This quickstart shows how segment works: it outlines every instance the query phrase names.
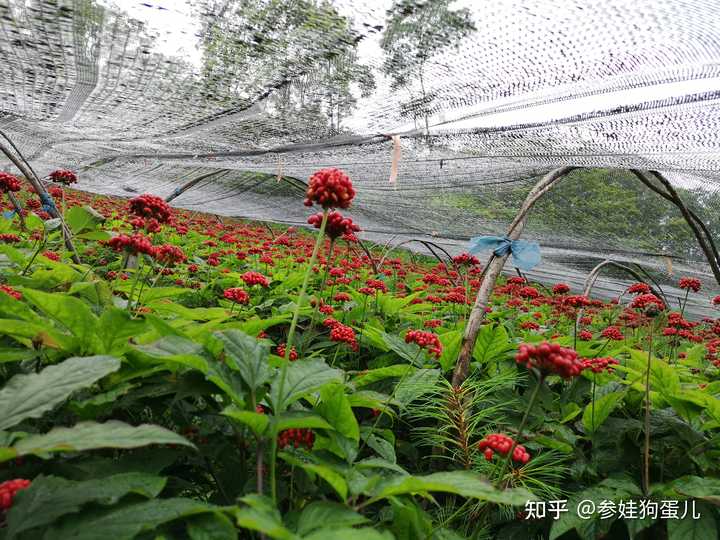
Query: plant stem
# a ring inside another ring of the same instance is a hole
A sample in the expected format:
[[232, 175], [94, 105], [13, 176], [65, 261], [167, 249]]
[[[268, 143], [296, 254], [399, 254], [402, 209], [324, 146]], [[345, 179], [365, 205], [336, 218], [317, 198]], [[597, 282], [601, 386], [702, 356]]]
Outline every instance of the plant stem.
[[512, 457], [516, 446], [521, 438], [531, 410], [536, 400], [540, 388], [543, 384], [546, 376], [541, 372], [540, 372], [537, 383], [531, 394], [529, 402], [519, 426], [517, 436], [513, 439], [513, 443], [507, 455], [507, 459], [503, 463], [498, 480], [501, 481], [508, 466], [512, 466]]
[[142, 269], [142, 265], [143, 259], [142, 253], [137, 253], [138, 261], [138, 265], [135, 270], [135, 274], [132, 288], [128, 297], [127, 302], [127, 308], [130, 313], [132, 305], [132, 299], [134, 295]]
[[650, 327], [650, 339], [646, 374], [645, 393], [645, 421], [644, 425], [645, 431], [644, 450], [643, 454], [644, 458], [643, 493], [647, 496], [649, 489], [650, 438], [650, 409], [651, 405], [650, 394], [650, 382], [651, 362], [653, 346], [653, 339], [654, 321]]
[[[323, 215], [320, 229], [304, 278], [289, 330], [286, 344], [285, 359], [281, 368], [278, 396], [280, 402], [275, 404], [276, 409], [273, 414], [278, 415], [284, 411], [284, 400], [283, 396], [285, 383], [287, 375], [287, 369], [295, 332], [298, 322], [300, 312], [309, 281], [310, 275], [318, 254], [319, 248], [324, 238], [324, 234], [328, 218], [329, 210], [324, 208]], [[276, 463], [277, 445], [277, 437], [273, 436], [271, 443], [270, 462], [270, 476], [272, 499], [275, 504], [277, 503]]]

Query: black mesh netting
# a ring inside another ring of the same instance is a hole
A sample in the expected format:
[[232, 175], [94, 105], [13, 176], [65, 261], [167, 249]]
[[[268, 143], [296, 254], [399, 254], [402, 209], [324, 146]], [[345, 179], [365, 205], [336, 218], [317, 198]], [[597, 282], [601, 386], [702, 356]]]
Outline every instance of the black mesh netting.
[[[0, 125], [41, 175], [62, 166], [80, 171], [81, 189], [117, 195], [151, 192], [167, 197], [194, 179], [205, 178], [175, 198], [172, 204], [200, 211], [296, 224], [305, 223], [308, 213], [301, 203], [304, 183], [312, 172], [324, 166], [342, 167], [352, 178], [359, 193], [350, 215], [365, 229], [364, 237], [392, 245], [412, 239], [431, 239], [454, 254], [464, 249], [470, 236], [504, 233], [528, 191], [542, 174], [561, 165], [583, 166], [563, 180], [537, 205], [524, 236], [541, 243], [544, 261], [529, 276], [548, 281], [564, 280], [579, 288], [592, 266], [607, 258], [644, 268], [665, 285], [682, 275], [701, 277], [710, 295], [719, 292], [705, 260], [677, 209], [643, 186], [626, 168], [661, 171], [716, 237], [720, 231], [720, 168], [717, 133], [720, 122], [720, 4], [715, 1], [644, 0], [636, 1], [507, 0], [496, 2], [433, 0], [283, 0], [0, 0]], [[628, 276], [610, 271], [597, 283], [596, 294], [616, 295]], [[400, 134], [397, 183], [389, 182], [396, 145], [391, 136]], [[692, 304], [694, 315], [707, 313], [707, 299]]]

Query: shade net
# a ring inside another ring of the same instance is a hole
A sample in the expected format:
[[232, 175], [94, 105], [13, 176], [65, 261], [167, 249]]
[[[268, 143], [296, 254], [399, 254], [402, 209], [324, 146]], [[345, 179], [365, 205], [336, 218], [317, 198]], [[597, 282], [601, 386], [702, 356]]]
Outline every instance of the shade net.
[[[559, 182], [534, 210], [522, 238], [540, 242], [543, 260], [528, 276], [549, 283], [565, 280], [578, 290], [595, 264], [607, 259], [650, 274], [672, 299], [685, 294], [672, 286], [680, 275], [701, 278], [705, 295], [691, 298], [688, 309], [696, 317], [713, 314], [706, 296], [720, 293], [706, 261], [678, 210], [638, 181], [627, 169], [657, 170], [666, 177], [716, 238], [720, 230], [720, 166], [717, 134], [720, 121], [720, 4], [714, 1], [645, 0], [639, 1], [502, 0], [498, 2], [455, 1], [189, 0], [108, 1], [92, 0], [0, 0], [0, 127], [42, 176], [60, 167], [78, 170], [81, 190], [128, 197], [145, 192], [174, 197], [173, 205], [193, 210], [298, 225], [307, 223], [308, 211], [301, 203], [308, 176], [321, 167], [339, 167], [350, 175], [359, 194], [348, 213], [363, 229], [362, 238], [427, 252], [426, 239], [453, 255], [465, 250], [471, 236], [504, 234], [531, 187], [549, 170], [566, 165], [581, 167]], [[607, 269], [592, 292], [601, 296], [618, 296], [631, 278], [620, 270]], [[197, 178], [203, 179], [178, 195], [178, 191]], [[390, 181], [394, 164], [398, 179]]]

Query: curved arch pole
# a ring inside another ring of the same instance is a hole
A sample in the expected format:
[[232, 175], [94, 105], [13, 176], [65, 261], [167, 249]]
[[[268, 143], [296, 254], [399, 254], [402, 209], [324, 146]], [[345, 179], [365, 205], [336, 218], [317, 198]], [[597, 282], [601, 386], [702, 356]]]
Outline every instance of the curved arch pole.
[[649, 188], [676, 206], [690, 228], [700, 247], [703, 251], [707, 259], [717, 283], [720, 285], [720, 254], [709, 231], [703, 221], [685, 205], [678, 193], [667, 179], [663, 175], [656, 171], [651, 171], [651, 173], [663, 186], [667, 191], [663, 191], [655, 185], [649, 177], [642, 171], [635, 169], [631, 169], [632, 173]]
[[[470, 360], [480, 327], [485, 315], [485, 310], [495, 286], [495, 282], [502, 271], [509, 254], [498, 256], [492, 254], [485, 268], [485, 275], [482, 281], [464, 333], [461, 348], [453, 374], [452, 382], [453, 386], [460, 386], [468, 376]], [[516, 240], [521, 236], [526, 222], [527, 215], [537, 201], [552, 188], [555, 183], [577, 167], [567, 166], [550, 171], [536, 184], [527, 196], [520, 210], [510, 226], [507, 235], [509, 239]]]
[[[643, 281], [643, 276], [638, 272], [627, 266], [612, 260], [606, 259], [595, 266], [588, 275], [584, 284], [583, 292], [583, 296], [589, 297], [591, 291], [600, 275], [602, 268], [606, 266], [612, 266], [625, 271], [639, 281]], [[651, 286], [651, 292], [663, 300], [667, 304], [667, 299], [663, 293]], [[576, 330], [579, 326], [579, 323], [584, 314], [584, 308], [581, 308], [578, 312], [576, 318]]]

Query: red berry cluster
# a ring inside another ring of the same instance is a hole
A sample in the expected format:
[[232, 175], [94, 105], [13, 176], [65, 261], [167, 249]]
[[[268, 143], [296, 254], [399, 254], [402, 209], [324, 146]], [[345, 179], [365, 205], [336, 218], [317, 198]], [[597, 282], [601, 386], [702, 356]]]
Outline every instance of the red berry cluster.
[[348, 344], [355, 353], [360, 349], [357, 340], [354, 330], [349, 326], [344, 325], [332, 317], [328, 317], [323, 321], [323, 325], [328, 328], [330, 328], [330, 340], [334, 342], [343, 342]]
[[64, 169], [59, 169], [54, 171], [49, 174], [50, 179], [54, 182], [59, 183], [66, 185], [77, 183], [78, 179], [76, 173], [70, 170]]
[[[339, 212], [335, 211], [329, 212], [325, 230], [325, 234], [333, 240], [339, 237], [361, 231], [359, 226], [353, 222], [351, 218], [345, 217]], [[323, 214], [319, 212], [313, 215], [308, 218], [308, 223], [312, 225], [317, 229], [320, 229], [322, 222]]]
[[589, 305], [590, 303], [589, 299], [585, 296], [581, 295], [571, 295], [573, 296], [568, 296], [563, 299], [563, 304], [570, 307], [577, 308], [581, 308]]
[[715, 305], [720, 305], [720, 295], [716, 296], [712, 299], [712, 304]]
[[229, 288], [224, 291], [223, 296], [227, 299], [235, 303], [240, 304], [248, 304], [250, 299], [249, 295], [246, 291], [241, 288]]
[[21, 239], [18, 235], [10, 233], [2, 233], [4, 234], [0, 234], [0, 242], [5, 243], [17, 243], [21, 241]]
[[559, 283], [555, 285], [554, 285], [551, 291], [555, 294], [564, 294], [568, 293], [570, 290], [570, 286], [564, 283]]
[[388, 290], [386, 283], [384, 281], [377, 279], [366, 279], [366, 286], [369, 288], [386, 293]]
[[59, 254], [53, 251], [46, 250], [41, 254], [45, 257], [53, 261], [60, 261], [60, 257], [61, 258]]
[[292, 428], [294, 429], [283, 430], [278, 436], [278, 446], [283, 449], [287, 446], [293, 446], [295, 449], [302, 445], [306, 446], [309, 450], [313, 448], [315, 437], [314, 432], [310, 429], [300, 429]]
[[171, 221], [172, 217], [172, 209], [162, 198], [149, 194], [144, 194], [130, 200], [129, 205], [130, 211], [137, 216], [144, 218], [157, 220], [158, 223], [167, 223]]
[[252, 271], [248, 271], [241, 275], [241, 279], [249, 286], [258, 285], [265, 287], [269, 287], [269, 281], [267, 277], [260, 273]]
[[353, 200], [355, 193], [351, 180], [343, 171], [335, 168], [327, 168], [315, 172], [310, 178], [306, 194], [306, 198], [304, 202], [305, 206], [311, 206], [316, 203], [324, 208], [348, 208]]
[[480, 263], [479, 259], [476, 257], [467, 253], [461, 253], [461, 254], [452, 258], [453, 262], [459, 266], [472, 266], [479, 265]]
[[[276, 351], [278, 356], [285, 358], [287, 352], [285, 343], [282, 343], [277, 346]], [[298, 354], [294, 346], [290, 349], [289, 356], [289, 361], [296, 361], [298, 358]]]
[[628, 287], [627, 292], [631, 294], [646, 294], [651, 292], [650, 286], [645, 283], [640, 282], [632, 284]]
[[405, 343], [415, 343], [422, 348], [427, 349], [430, 354], [439, 359], [442, 354], [442, 345], [437, 335], [431, 332], [427, 332], [418, 330], [411, 330], [406, 333], [405, 338]]
[[621, 330], [616, 326], [608, 326], [601, 332], [601, 336], [605, 338], [610, 340], [621, 341], [625, 339], [625, 338]]
[[108, 245], [116, 252], [125, 251], [135, 254], [142, 253], [150, 256], [154, 256], [155, 248], [152, 244], [149, 238], [140, 233], [136, 233], [131, 236], [123, 234], [117, 236], [108, 241]]
[[0, 171], [0, 193], [11, 192], [15, 192], [20, 191], [21, 187], [20, 181], [14, 176], [4, 172]]
[[169, 244], [165, 244], [156, 248], [155, 255], [155, 259], [160, 262], [167, 265], [172, 265], [184, 262], [187, 258], [180, 247]]
[[578, 333], [578, 338], [582, 341], [588, 341], [592, 340], [593, 336], [592, 332], [587, 330], [583, 330]]
[[616, 359], [609, 357], [604, 357], [602, 358], [592, 358], [582, 359], [584, 369], [588, 369], [595, 373], [600, 373], [604, 371], [611, 373], [615, 370], [611, 367], [619, 363]]
[[634, 299], [630, 304], [630, 307], [638, 309], [642, 309], [646, 308], [651, 305], [653, 305], [662, 311], [665, 307], [663, 301], [652, 293], [647, 293], [645, 294], [641, 294]]
[[28, 488], [31, 484], [30, 480], [17, 478], [0, 483], [0, 510], [5, 511], [9, 510], [12, 506], [14, 496], [20, 490]]
[[502, 434], [489, 434], [478, 443], [478, 449], [482, 451], [486, 460], [491, 461], [495, 451], [506, 456], [514, 446], [512, 457], [513, 461], [524, 464], [529, 461], [530, 455], [522, 445], [518, 444], [514, 445], [514, 440], [509, 436]]
[[699, 292], [701, 288], [701, 281], [696, 278], [683, 277], [679, 281], [679, 288], [686, 290], [691, 290], [694, 292]]
[[442, 325], [442, 320], [438, 319], [429, 319], [424, 322], [424, 327], [429, 328], [436, 328]]
[[351, 301], [352, 297], [347, 293], [341, 292], [334, 294], [333, 300], [336, 302], [346, 302]]
[[5, 285], [0, 284], [0, 292], [4, 293], [18, 300], [22, 300], [22, 293], [12, 288], [11, 286]]
[[556, 374], [564, 378], [571, 378], [579, 375], [584, 368], [582, 362], [578, 359], [577, 352], [572, 349], [562, 347], [555, 343], [544, 342], [539, 345], [521, 344], [516, 355], [516, 362], [519, 364], [525, 364], [528, 369], [535, 368], [539, 370], [544, 374]]
[[531, 299], [540, 297], [539, 291], [535, 288], [530, 286], [524, 286], [518, 290], [518, 295], [522, 297]]

